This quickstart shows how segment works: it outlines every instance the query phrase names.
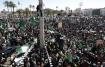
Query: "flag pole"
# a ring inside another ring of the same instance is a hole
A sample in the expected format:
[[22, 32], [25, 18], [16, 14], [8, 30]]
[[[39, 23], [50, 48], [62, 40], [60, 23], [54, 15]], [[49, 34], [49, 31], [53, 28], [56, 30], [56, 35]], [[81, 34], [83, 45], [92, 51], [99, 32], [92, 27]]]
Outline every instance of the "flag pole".
[[44, 18], [42, 14], [41, 16], [41, 12], [43, 11], [43, 4], [42, 6], [43, 1], [41, 0], [39, 0], [40, 9], [39, 12], [39, 16], [40, 28], [40, 48], [44, 48]]

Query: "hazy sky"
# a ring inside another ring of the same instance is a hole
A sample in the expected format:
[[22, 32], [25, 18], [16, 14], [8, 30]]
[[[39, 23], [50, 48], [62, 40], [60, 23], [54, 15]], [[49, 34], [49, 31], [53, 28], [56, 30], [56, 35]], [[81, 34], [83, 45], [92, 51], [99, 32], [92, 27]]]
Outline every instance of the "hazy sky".
[[[63, 9], [65, 9], [65, 7], [69, 7], [69, 8], [74, 10], [75, 9], [79, 7], [79, 3], [82, 2], [83, 2], [82, 9], [87, 8], [104, 8], [105, 6], [105, 0], [43, 0], [44, 4], [45, 4], [44, 9], [45, 7], [48, 8], [56, 9], [56, 6], [58, 6], [58, 10]], [[31, 5], [35, 5], [35, 7], [38, 3], [38, 0], [12, 0], [10, 1], [13, 1], [17, 6], [18, 7], [14, 9], [17, 10], [15, 9], [21, 8], [21, 5], [18, 5], [18, 1], [22, 4], [22, 7], [23, 9], [27, 7], [29, 7], [30, 3]], [[0, 1], [0, 11], [4, 9], [7, 10], [6, 6], [5, 8], [3, 2], [7, 0], [1, 0]], [[9, 2], [10, 0], [8, 0]]]

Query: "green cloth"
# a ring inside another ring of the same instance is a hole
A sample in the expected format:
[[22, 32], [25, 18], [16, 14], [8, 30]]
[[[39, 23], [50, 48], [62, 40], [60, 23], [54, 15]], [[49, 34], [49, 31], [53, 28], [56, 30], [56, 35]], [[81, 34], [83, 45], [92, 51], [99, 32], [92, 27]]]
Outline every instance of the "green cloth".
[[7, 24], [3, 23], [1, 24], [1, 28], [6, 29], [6, 25]]
[[22, 27], [24, 27], [25, 23], [24, 20], [20, 20], [19, 22], [19, 26]]

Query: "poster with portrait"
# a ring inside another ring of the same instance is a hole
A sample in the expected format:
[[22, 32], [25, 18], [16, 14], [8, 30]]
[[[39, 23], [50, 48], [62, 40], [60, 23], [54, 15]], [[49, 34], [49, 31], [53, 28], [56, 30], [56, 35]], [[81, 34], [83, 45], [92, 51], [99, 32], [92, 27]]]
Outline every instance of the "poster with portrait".
[[62, 28], [62, 22], [59, 22], [58, 24], [58, 28]]

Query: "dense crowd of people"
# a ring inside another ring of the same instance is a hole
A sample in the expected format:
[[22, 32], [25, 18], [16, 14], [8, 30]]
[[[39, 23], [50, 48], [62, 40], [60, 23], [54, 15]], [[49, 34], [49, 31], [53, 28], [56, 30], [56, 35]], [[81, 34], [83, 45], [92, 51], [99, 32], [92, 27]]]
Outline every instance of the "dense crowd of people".
[[[105, 48], [104, 44], [105, 34], [105, 19], [101, 17], [70, 17], [58, 16], [54, 17], [48, 16], [44, 18], [45, 27], [44, 25], [45, 31], [45, 47], [41, 49], [39, 44], [40, 44], [39, 36], [40, 38], [39, 31], [39, 23], [32, 23], [36, 20], [38, 20], [38, 18], [37, 18], [34, 20], [20, 19], [22, 20], [12, 20], [14, 19], [4, 20], [4, 19], [0, 21], [0, 25], [2, 25], [0, 29], [0, 45], [1, 47], [21, 46], [27, 44], [25, 43], [29, 43], [30, 46], [33, 45], [35, 46], [33, 48], [24, 59], [23, 61], [24, 63], [23, 67], [96, 67], [105, 66], [105, 57], [104, 59], [105, 53]], [[61, 22], [62, 22], [62, 27], [60, 28], [58, 28], [58, 23]], [[37, 38], [37, 42], [35, 44], [34, 39]], [[0, 50], [0, 53], [2, 53], [2, 50]], [[22, 24], [18, 23], [21, 21]], [[13, 65], [15, 65], [14, 67], [17, 65], [15, 64]], [[2, 49], [4, 48], [0, 48]], [[15, 63], [14, 61], [13, 63]], [[4, 24], [6, 25], [3, 25]]]

